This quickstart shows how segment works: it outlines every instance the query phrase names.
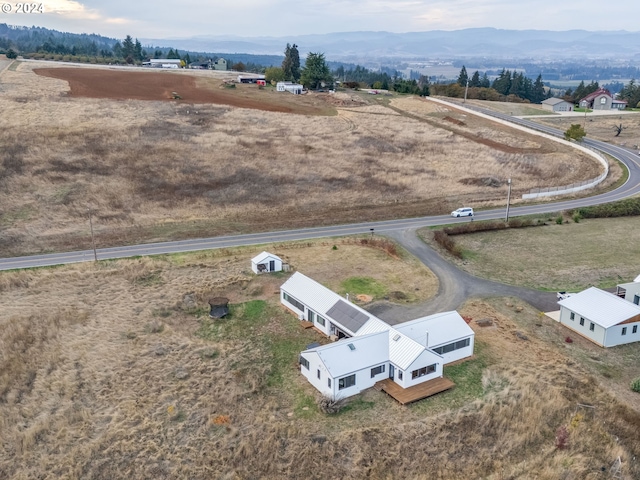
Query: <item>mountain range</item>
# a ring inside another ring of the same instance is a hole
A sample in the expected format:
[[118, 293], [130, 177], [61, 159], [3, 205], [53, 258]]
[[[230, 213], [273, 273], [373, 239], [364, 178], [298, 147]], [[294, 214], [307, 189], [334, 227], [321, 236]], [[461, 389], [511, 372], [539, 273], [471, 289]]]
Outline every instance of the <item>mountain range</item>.
[[140, 39], [145, 44], [161, 45], [169, 44], [177, 48], [199, 51], [281, 55], [287, 42], [297, 44], [302, 56], [309, 52], [324, 52], [327, 58], [338, 61], [356, 62], [362, 59], [381, 59], [410, 60], [430, 58], [462, 58], [467, 57], [556, 59], [560, 58], [640, 59], [640, 32], [571, 30], [567, 31], [521, 30], [506, 30], [491, 28], [475, 28], [451, 31], [430, 31], [403, 33], [375, 32], [371, 31], [305, 35], [284, 37], [210, 36], [197, 36], [186, 38]]

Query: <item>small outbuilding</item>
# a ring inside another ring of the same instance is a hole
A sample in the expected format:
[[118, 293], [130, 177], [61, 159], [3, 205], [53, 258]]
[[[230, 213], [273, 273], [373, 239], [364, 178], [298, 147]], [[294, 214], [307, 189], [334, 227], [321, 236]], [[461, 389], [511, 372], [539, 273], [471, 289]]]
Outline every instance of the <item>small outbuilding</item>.
[[263, 251], [263, 252], [251, 259], [251, 265], [253, 272], [257, 274], [275, 272], [282, 271], [283, 267], [283, 263], [281, 258], [276, 255]]
[[541, 105], [543, 109], [548, 110], [555, 112], [569, 112], [573, 111], [573, 104], [564, 100], [560, 98], [553, 97], [542, 101]]

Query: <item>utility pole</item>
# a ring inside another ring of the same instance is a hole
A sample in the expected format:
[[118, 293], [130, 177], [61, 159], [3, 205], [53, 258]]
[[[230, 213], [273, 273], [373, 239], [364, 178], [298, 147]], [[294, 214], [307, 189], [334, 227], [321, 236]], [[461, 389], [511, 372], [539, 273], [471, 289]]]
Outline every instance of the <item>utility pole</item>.
[[508, 222], [509, 218], [510, 197], [511, 195], [511, 178], [509, 178], [508, 181], [508, 195], [507, 199], [506, 216], [506, 220], [504, 221]]
[[95, 244], [94, 234], [92, 221], [92, 217], [91, 210], [88, 211], [89, 215], [91, 234], [92, 246], [94, 253], [94, 258], [96, 262], [98, 261], [97, 252]]
[[469, 84], [469, 78], [467, 78], [466, 83], [464, 98], [463, 103], [466, 103], [468, 90]]

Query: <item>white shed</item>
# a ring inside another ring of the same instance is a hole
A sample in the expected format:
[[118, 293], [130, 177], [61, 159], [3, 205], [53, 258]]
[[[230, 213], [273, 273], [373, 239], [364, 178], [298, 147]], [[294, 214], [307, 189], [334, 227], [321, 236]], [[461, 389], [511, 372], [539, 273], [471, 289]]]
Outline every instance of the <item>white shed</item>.
[[592, 287], [558, 302], [561, 308], [559, 322], [574, 331], [597, 344], [604, 347], [610, 347], [640, 341], [640, 306], [611, 293]]
[[273, 254], [263, 251], [263, 252], [251, 259], [251, 265], [253, 272], [257, 274], [262, 273], [275, 272], [282, 271], [283, 265], [281, 258]]

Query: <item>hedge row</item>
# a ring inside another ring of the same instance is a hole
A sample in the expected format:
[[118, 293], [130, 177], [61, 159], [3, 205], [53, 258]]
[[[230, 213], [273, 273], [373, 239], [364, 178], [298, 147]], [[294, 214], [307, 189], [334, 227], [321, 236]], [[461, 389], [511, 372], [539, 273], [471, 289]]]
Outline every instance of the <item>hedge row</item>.
[[520, 228], [525, 227], [546, 225], [543, 221], [539, 219], [535, 221], [531, 219], [527, 219], [513, 218], [507, 223], [500, 221], [478, 222], [471, 222], [451, 227], [446, 227], [441, 230], [434, 231], [434, 240], [442, 247], [455, 257], [463, 259], [463, 248], [455, 242], [450, 236], [456, 235], [496, 230], [501, 230], [509, 228]]
[[635, 216], [640, 215], [640, 198], [630, 198], [621, 201], [605, 204], [587, 207], [583, 207], [576, 210], [577, 213], [583, 218], [603, 218], [612, 217]]

